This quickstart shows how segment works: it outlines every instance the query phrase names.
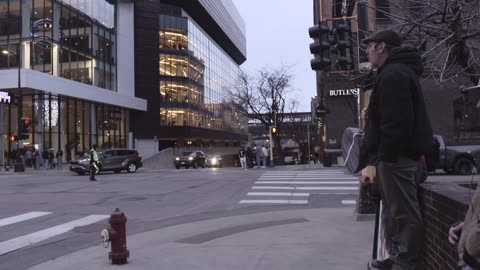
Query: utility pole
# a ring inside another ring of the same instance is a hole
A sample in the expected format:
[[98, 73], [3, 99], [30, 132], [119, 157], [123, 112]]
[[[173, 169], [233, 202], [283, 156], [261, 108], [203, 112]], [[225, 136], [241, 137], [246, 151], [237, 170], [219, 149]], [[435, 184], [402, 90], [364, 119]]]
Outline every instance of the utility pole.
[[308, 147], [308, 162], [310, 165], [311, 160], [310, 145], [310, 130], [309, 121], [307, 121], [307, 135], [308, 145], [307, 143]]

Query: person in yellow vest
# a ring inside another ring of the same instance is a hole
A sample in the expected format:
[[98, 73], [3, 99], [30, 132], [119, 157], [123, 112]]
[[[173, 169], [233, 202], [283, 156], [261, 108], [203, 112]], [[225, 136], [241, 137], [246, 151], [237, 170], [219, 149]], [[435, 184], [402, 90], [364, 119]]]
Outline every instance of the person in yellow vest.
[[95, 176], [95, 175], [99, 168], [98, 166], [99, 162], [98, 155], [96, 151], [97, 147], [94, 143], [90, 151], [90, 181], [96, 181]]

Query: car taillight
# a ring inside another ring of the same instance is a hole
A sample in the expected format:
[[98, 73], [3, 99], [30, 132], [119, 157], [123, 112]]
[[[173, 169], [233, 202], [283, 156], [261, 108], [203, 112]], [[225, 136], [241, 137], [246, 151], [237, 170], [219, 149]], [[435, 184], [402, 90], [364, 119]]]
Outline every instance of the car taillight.
[[143, 157], [143, 155], [139, 154], [138, 153], [138, 156], [141, 160]]

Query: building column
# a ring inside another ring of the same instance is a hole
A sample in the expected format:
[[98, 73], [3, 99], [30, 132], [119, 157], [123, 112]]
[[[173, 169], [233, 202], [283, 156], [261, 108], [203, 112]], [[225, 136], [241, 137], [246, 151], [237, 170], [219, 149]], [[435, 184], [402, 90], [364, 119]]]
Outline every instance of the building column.
[[[62, 40], [60, 25], [60, 21], [61, 7], [59, 4], [54, 3], [53, 6], [53, 19], [52, 17], [53, 25], [53, 40], [57, 41]], [[52, 43], [52, 75], [57, 76], [61, 75], [60, 74], [59, 67], [59, 48], [58, 44]]]
[[37, 99], [38, 109], [37, 113], [38, 117], [36, 117], [37, 121], [37, 128], [38, 146], [39, 144], [38, 150], [41, 157], [41, 154], [45, 148], [44, 143], [45, 142], [44, 137], [44, 123], [45, 115], [44, 104], [44, 95], [42, 94], [38, 94], [40, 95], [36, 95]]
[[3, 126], [4, 128], [4, 106], [3, 102], [0, 102], [0, 134], [2, 134], [1, 138], [2, 140], [0, 144], [0, 166], [4, 164], [5, 152], [5, 147], [4, 142], [5, 142], [4, 138], [6, 137], [8, 142], [10, 138], [9, 139], [10, 134], [5, 134], [4, 131]]
[[90, 148], [93, 144], [97, 144], [98, 145], [97, 126], [96, 108], [95, 104], [90, 104], [90, 121], [91, 139], [91, 143]]
[[31, 57], [30, 42], [27, 40], [31, 40], [31, 13], [32, 9], [30, 0], [22, 0], [21, 7], [22, 5], [21, 17], [22, 15], [22, 29], [21, 33], [22, 41], [20, 47], [20, 59], [21, 67], [30, 69]]

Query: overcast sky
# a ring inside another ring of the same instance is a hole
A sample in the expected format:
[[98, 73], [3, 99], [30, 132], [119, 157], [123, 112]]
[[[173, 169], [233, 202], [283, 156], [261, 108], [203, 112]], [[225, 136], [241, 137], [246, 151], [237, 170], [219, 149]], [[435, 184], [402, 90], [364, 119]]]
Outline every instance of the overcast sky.
[[292, 87], [297, 90], [294, 93], [296, 99], [300, 102], [299, 112], [310, 111], [310, 98], [316, 94], [315, 83], [315, 74], [310, 67], [310, 60], [313, 58], [309, 51], [309, 44], [314, 41], [308, 37], [308, 28], [313, 26], [313, 1], [309, 0], [233, 0], [246, 25], [247, 38], [247, 61], [240, 67], [250, 75], [263, 68], [275, 68], [284, 64], [291, 67], [291, 73], [294, 77]]

